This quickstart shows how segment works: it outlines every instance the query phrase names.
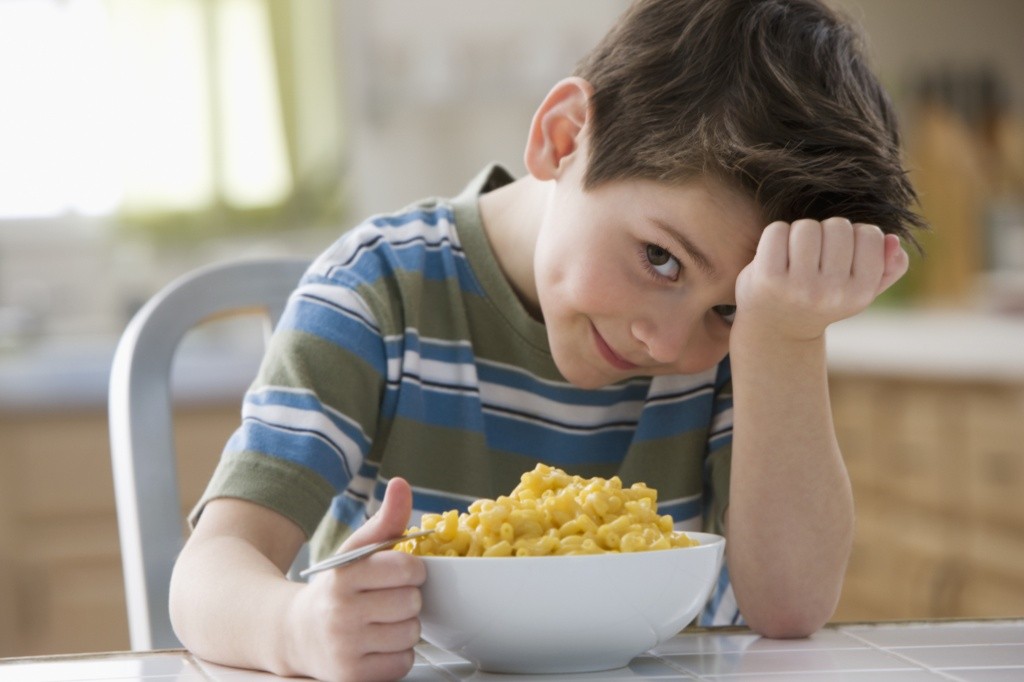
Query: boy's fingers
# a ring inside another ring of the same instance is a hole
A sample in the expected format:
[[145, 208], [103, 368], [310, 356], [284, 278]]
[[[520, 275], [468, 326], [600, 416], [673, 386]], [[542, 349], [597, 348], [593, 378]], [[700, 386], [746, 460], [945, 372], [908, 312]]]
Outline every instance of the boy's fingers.
[[907, 271], [909, 267], [909, 256], [902, 246], [898, 237], [892, 234], [885, 235], [884, 268], [876, 295], [881, 294], [901, 278]]
[[375, 514], [343, 543], [338, 551], [344, 551], [400, 535], [404, 532], [410, 519], [412, 508], [412, 495], [410, 486], [404, 479], [397, 477], [389, 480], [381, 506]]
[[789, 236], [789, 271], [796, 276], [816, 276], [821, 266], [822, 246], [823, 242], [822, 225], [817, 221], [806, 219], [800, 219], [791, 224]]
[[[885, 236], [880, 229], [873, 225], [867, 224], [855, 224], [852, 231], [854, 239], [852, 264], [850, 271], [856, 283], [864, 287], [877, 287], [883, 277], [886, 265]], [[880, 292], [874, 291], [875, 296]]]
[[763, 231], [758, 244], [755, 259], [761, 261], [762, 267], [766, 272], [777, 274], [785, 273], [789, 265], [789, 240], [790, 226], [787, 222], [777, 221], [767, 226]]
[[830, 218], [822, 222], [822, 236], [820, 270], [824, 273], [830, 273], [835, 276], [847, 276], [851, 271], [856, 254], [856, 228], [851, 225], [850, 221], [844, 218]]

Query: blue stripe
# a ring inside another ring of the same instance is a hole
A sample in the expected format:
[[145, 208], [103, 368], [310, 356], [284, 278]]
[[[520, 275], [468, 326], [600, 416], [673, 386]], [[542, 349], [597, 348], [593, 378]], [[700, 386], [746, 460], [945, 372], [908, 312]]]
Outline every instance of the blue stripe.
[[363, 323], [360, 318], [342, 312], [337, 308], [330, 308], [299, 298], [289, 305], [281, 319], [278, 329], [293, 330], [314, 335], [352, 352], [371, 366], [380, 376], [385, 376], [387, 367], [381, 337]]
[[716, 622], [716, 617], [719, 606], [730, 585], [730, 582], [727, 565], [724, 561], [722, 566], [716, 585], [708, 602], [701, 616], [699, 625], [707, 627], [720, 624]]
[[352, 255], [349, 263], [335, 265], [331, 270], [332, 283], [353, 286], [341, 276], [346, 275], [366, 284], [372, 284], [382, 279], [392, 279], [398, 271], [413, 272], [427, 280], [444, 281], [451, 279], [458, 281], [461, 291], [483, 297], [484, 291], [462, 254], [446, 239], [439, 245], [428, 245], [424, 239], [416, 238], [402, 245], [391, 244], [380, 238], [365, 241]]
[[636, 442], [669, 438], [690, 431], [702, 430], [706, 432], [710, 426], [713, 396], [708, 393], [695, 396], [692, 399], [673, 403], [647, 406], [642, 415], [640, 423], [636, 430]]
[[452, 208], [446, 205], [440, 205], [429, 209], [420, 209], [393, 215], [378, 215], [371, 218], [368, 222], [378, 227], [384, 228], [389, 227], [400, 227], [418, 221], [431, 226], [436, 226], [443, 221], [449, 223], [454, 222], [454, 214]]
[[312, 430], [288, 429], [263, 423], [252, 418], [245, 418], [241, 427], [232, 436], [228, 444], [228, 449], [236, 450], [245, 449], [252, 450], [305, 466], [323, 477], [337, 491], [342, 490], [352, 478], [340, 449], [322, 434]]
[[481, 297], [486, 297], [486, 292], [474, 274], [470, 265], [464, 258], [458, 258], [455, 264], [455, 270], [460, 289], [464, 293]]
[[[387, 410], [393, 410], [396, 415], [427, 424], [478, 433], [484, 429], [484, 422], [481, 417], [481, 407], [479, 397], [475, 389], [455, 390], [441, 390], [437, 387], [424, 384], [410, 374], [402, 378], [400, 387], [396, 388], [389, 384], [385, 401]], [[397, 392], [397, 396], [389, 395]], [[397, 398], [397, 404], [393, 401]]]
[[621, 462], [627, 452], [633, 433], [629, 426], [594, 432], [564, 433], [535, 423], [525, 422], [488, 411], [485, 415], [485, 432], [489, 446], [494, 449], [534, 457], [542, 455], [545, 463], [558, 467], [571, 469], [584, 464], [595, 463], [604, 464]]
[[330, 509], [330, 514], [340, 523], [342, 527], [346, 527], [352, 532], [366, 521], [366, 501], [356, 498], [350, 497], [350, 493], [346, 493], [335, 496], [332, 501]]
[[718, 364], [715, 383], [716, 387], [718, 393], [727, 383], [731, 381], [731, 361], [728, 355]]
[[450, 510], [457, 510], [460, 514], [468, 512], [469, 502], [462, 499], [453, 498], [442, 494], [413, 489], [413, 508], [423, 513], [443, 513]]
[[457, 278], [454, 253], [450, 250], [450, 245], [446, 239], [441, 244], [429, 245], [421, 238], [402, 245], [391, 244], [390, 256], [397, 265], [396, 269], [417, 273], [427, 280], [442, 281], [451, 278]]
[[567, 383], [554, 383], [542, 380], [521, 370], [480, 360], [478, 364], [478, 373], [481, 383], [489, 383], [520, 390], [561, 403], [578, 406], [611, 406], [626, 401], [644, 401], [650, 386], [650, 379], [639, 379], [597, 390], [576, 388]]

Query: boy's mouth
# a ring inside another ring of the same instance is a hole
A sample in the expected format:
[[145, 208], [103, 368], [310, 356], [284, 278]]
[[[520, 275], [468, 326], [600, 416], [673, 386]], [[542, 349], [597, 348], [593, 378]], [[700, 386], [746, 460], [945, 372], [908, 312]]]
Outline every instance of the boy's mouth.
[[604, 360], [617, 369], [625, 371], [637, 369], [638, 366], [617, 354], [606, 342], [591, 322], [591, 328], [597, 350]]

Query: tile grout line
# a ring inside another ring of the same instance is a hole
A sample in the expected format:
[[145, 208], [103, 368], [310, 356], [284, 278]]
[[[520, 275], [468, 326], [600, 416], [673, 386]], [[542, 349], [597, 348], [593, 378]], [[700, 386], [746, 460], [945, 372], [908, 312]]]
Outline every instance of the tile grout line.
[[937, 675], [953, 682], [962, 682], [962, 678], [957, 677], [940, 670], [934, 669], [919, 661], [889, 649], [876, 644], [845, 629], [840, 630], [844, 634], [867, 645], [868, 647], [893, 656], [906, 662], [911, 663], [920, 669]]
[[650, 650], [649, 650], [644, 654], [649, 655], [671, 669], [683, 673], [689, 677], [687, 678], [705, 682], [708, 682], [708, 678], [703, 677], [699, 674], [689, 670]]

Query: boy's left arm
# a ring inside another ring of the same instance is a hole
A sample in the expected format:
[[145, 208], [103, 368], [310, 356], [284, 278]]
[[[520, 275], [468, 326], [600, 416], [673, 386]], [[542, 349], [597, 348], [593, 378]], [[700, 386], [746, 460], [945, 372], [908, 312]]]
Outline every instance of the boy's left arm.
[[896, 235], [884, 235], [877, 227], [836, 218], [823, 221], [774, 222], [764, 230], [754, 260], [741, 273], [736, 284], [737, 314], [730, 336], [730, 354], [733, 373], [734, 422], [732, 468], [727, 518], [729, 571], [738, 604], [750, 628], [769, 637], [798, 637], [812, 634], [830, 618], [838, 600], [853, 537], [854, 517], [851, 487], [834, 432], [829, 398], [824, 332], [829, 323], [857, 314], [906, 272], [909, 260]]

